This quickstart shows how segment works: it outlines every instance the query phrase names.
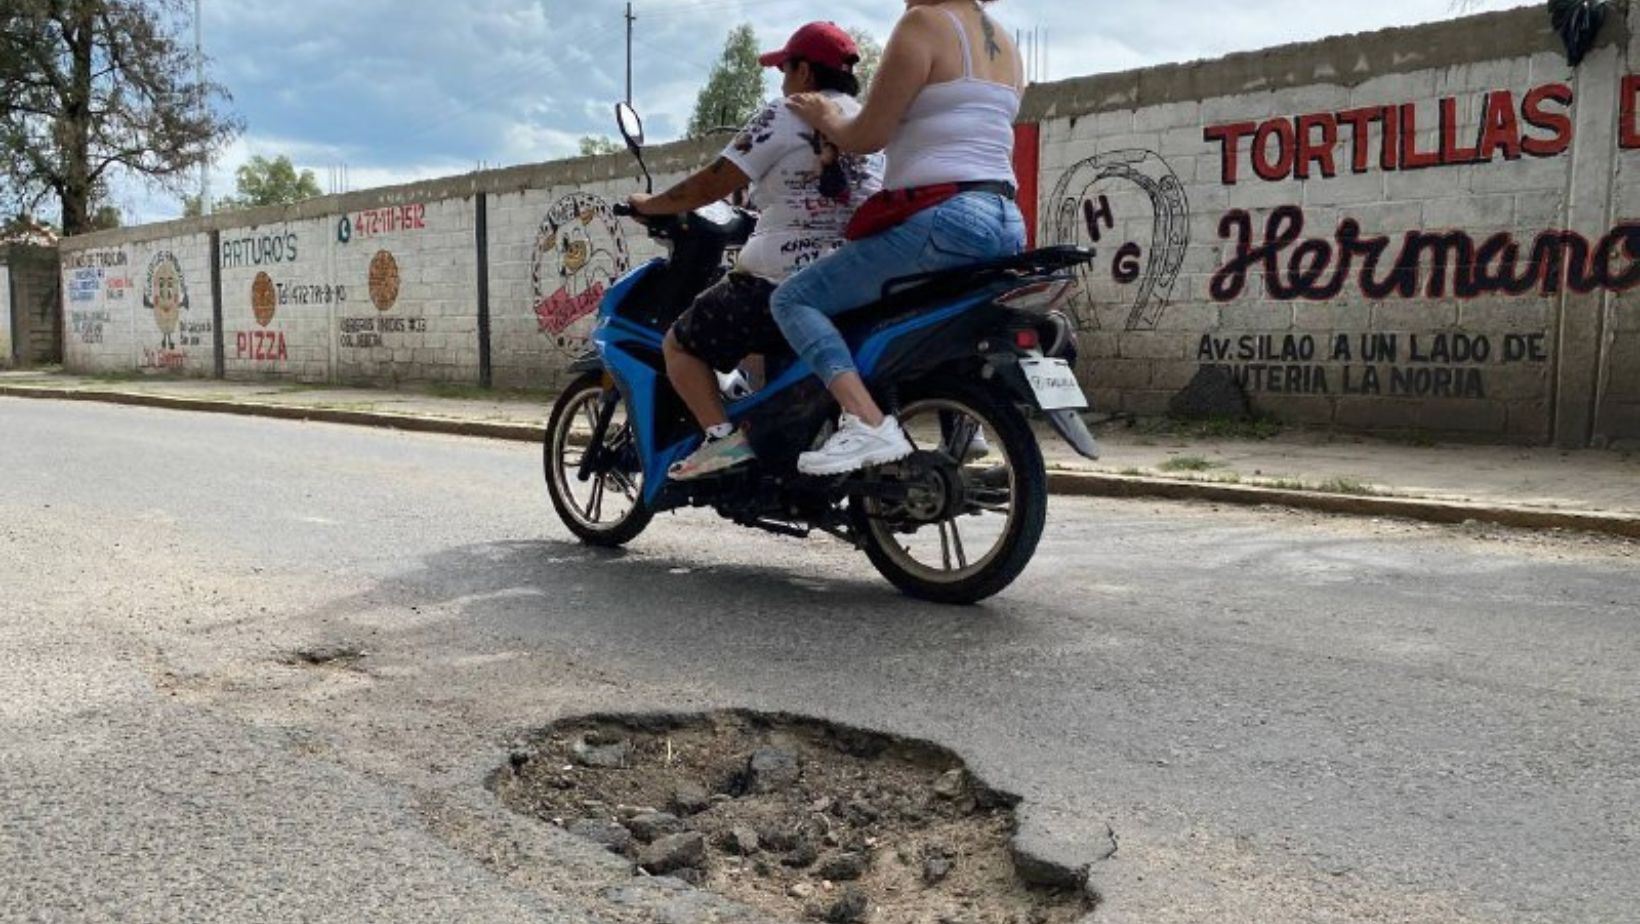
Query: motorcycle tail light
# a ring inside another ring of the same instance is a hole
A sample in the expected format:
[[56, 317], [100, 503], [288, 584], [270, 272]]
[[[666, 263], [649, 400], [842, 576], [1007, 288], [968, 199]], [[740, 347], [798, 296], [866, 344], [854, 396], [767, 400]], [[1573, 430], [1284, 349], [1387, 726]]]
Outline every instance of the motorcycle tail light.
[[1014, 336], [1015, 345], [1018, 349], [1027, 351], [1039, 349], [1040, 344], [1040, 335], [1035, 329], [1017, 330]]

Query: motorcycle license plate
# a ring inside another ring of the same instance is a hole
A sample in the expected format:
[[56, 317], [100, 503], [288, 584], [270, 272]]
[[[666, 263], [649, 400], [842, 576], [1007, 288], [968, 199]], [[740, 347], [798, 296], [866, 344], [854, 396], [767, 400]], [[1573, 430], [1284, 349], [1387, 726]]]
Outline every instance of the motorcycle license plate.
[[1020, 365], [1043, 411], [1088, 409], [1089, 404], [1068, 362], [1060, 359], [1044, 358], [1028, 358], [1020, 360]]

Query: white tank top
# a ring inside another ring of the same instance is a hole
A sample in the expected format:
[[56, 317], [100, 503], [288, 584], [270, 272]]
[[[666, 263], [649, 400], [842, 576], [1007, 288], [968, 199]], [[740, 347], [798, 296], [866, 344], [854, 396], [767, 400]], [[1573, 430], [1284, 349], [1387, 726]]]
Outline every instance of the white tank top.
[[1021, 93], [1015, 87], [974, 77], [972, 45], [960, 17], [946, 9], [961, 41], [965, 75], [959, 79], [925, 86], [914, 100], [886, 151], [888, 162], [884, 188], [891, 190], [952, 183], [993, 181], [1017, 183], [1012, 160], [1014, 145], [1014, 124], [1021, 108]]

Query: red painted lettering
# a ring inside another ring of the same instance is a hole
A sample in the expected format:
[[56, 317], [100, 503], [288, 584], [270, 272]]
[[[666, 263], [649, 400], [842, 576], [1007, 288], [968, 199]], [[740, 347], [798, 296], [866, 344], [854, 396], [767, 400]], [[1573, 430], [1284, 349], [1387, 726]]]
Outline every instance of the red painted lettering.
[[1250, 122], [1207, 127], [1204, 132], [1204, 140], [1208, 142], [1220, 142], [1222, 146], [1222, 156], [1221, 176], [1224, 185], [1236, 185], [1238, 181], [1239, 155], [1241, 139], [1253, 134], [1257, 129], [1257, 124]]
[[1401, 106], [1400, 168], [1404, 170], [1422, 169], [1440, 165], [1441, 160], [1439, 152], [1420, 152], [1417, 147], [1418, 141], [1416, 104], [1408, 103]]
[[1385, 171], [1393, 171], [1398, 169], [1400, 144], [1401, 118], [1402, 108], [1394, 106], [1386, 107], [1383, 125], [1380, 162], [1380, 168]]
[[1370, 149], [1371, 133], [1370, 128], [1372, 124], [1384, 120], [1384, 107], [1369, 107], [1337, 113], [1337, 122], [1352, 126], [1351, 169], [1353, 173], [1364, 174], [1370, 171]]
[[1478, 153], [1479, 160], [1491, 162], [1500, 151], [1507, 160], [1518, 160], [1522, 155], [1522, 140], [1514, 94], [1510, 91], [1504, 90], [1488, 94], [1482, 124], [1482, 131]]
[[[1293, 174], [1296, 155], [1296, 139], [1293, 123], [1286, 119], [1273, 119], [1260, 126], [1255, 134], [1252, 149], [1252, 163], [1256, 174], [1266, 181], [1278, 181], [1287, 179]], [[1271, 141], [1275, 143], [1275, 159], [1271, 160]]]
[[[1311, 164], [1319, 165], [1321, 176], [1332, 178], [1337, 176], [1335, 149], [1339, 140], [1338, 124], [1335, 116], [1328, 114], [1300, 116], [1297, 129], [1298, 145], [1296, 171], [1298, 178], [1305, 179], [1311, 177]], [[1320, 139], [1316, 138], [1316, 129], [1320, 129]]]
[[1440, 149], [1441, 163], [1445, 165], [1458, 165], [1472, 163], [1478, 160], [1479, 146], [1465, 148], [1460, 145], [1458, 137], [1459, 123], [1458, 100], [1454, 98], [1441, 99], [1440, 108], [1441, 142]]
[[1522, 144], [1525, 153], [1537, 157], [1553, 157], [1565, 152], [1571, 145], [1574, 135], [1573, 123], [1567, 111], [1556, 112], [1544, 110], [1545, 103], [1556, 103], [1564, 110], [1569, 110], [1575, 100], [1572, 88], [1564, 84], [1552, 84], [1533, 89], [1527, 94], [1522, 107], [1523, 119], [1532, 126], [1552, 133], [1550, 138], [1525, 137]]

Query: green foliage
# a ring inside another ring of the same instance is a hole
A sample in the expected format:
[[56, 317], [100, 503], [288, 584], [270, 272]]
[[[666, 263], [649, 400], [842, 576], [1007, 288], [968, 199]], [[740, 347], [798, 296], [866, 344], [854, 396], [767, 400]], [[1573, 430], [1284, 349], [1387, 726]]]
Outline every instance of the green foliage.
[[[302, 170], [299, 174], [288, 156], [280, 155], [272, 159], [257, 155], [236, 170], [237, 195], [219, 198], [215, 201], [213, 210], [218, 212], [278, 205], [290, 205], [323, 194], [312, 170]], [[199, 196], [193, 195], [183, 197], [183, 218], [199, 217], [202, 213]]]
[[289, 157], [281, 155], [271, 160], [259, 155], [237, 169], [236, 174], [237, 197], [226, 201], [227, 207], [250, 208], [274, 205], [288, 205], [321, 195], [321, 190], [312, 171], [304, 170], [298, 174]]
[[861, 28], [849, 28], [849, 33], [857, 44], [861, 59], [854, 69], [861, 85], [861, 96], [862, 100], [869, 92], [871, 83], [881, 62], [883, 51], [882, 46], [869, 31]]
[[64, 233], [77, 235], [114, 216], [99, 208], [97, 191], [119, 175], [137, 176], [179, 192], [192, 173], [238, 131], [238, 123], [212, 107], [227, 94], [217, 85], [197, 81], [194, 52], [177, 33], [192, 14], [179, 0], [5, 0], [0, 6], [0, 199], [22, 211], [32, 211], [49, 199], [60, 205]]
[[581, 156], [598, 156], [618, 153], [624, 148], [619, 142], [604, 136], [584, 136], [579, 139], [579, 152]]
[[706, 85], [700, 93], [687, 130], [688, 137], [696, 138], [704, 136], [719, 128], [738, 128], [750, 120], [765, 103], [765, 69], [758, 64], [759, 51], [755, 32], [750, 25], [740, 25], [730, 32], [720, 59], [713, 69]]

